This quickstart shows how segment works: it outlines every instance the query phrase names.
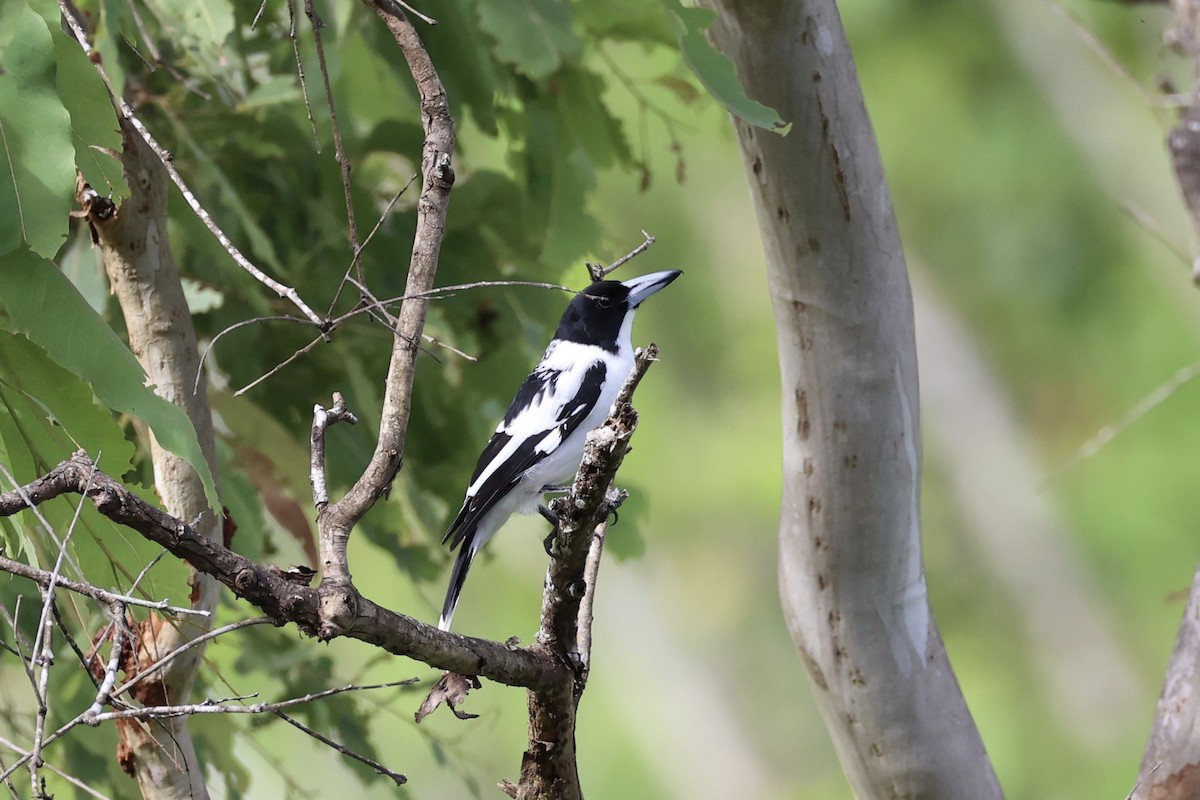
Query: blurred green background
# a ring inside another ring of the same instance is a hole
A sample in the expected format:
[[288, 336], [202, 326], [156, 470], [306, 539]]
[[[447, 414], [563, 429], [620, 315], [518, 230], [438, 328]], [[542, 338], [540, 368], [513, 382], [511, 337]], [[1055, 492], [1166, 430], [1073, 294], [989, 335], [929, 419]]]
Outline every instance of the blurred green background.
[[[1195, 486], [1200, 434], [1195, 415], [1200, 386], [1187, 385], [1100, 451], [1065, 471], [1082, 444], [1181, 368], [1197, 361], [1200, 302], [1183, 255], [1195, 250], [1162, 143], [1174, 117], [1153, 89], [1159, 77], [1188, 71], [1161, 43], [1165, 10], [1092, 2], [1001, 1], [978, 4], [921, 1], [842, 3], [842, 10], [881, 148], [920, 304], [953, 317], [956, 342], [988, 380], [962, 388], [968, 418], [978, 403], [998, 403], [1017, 432], [1023, 460], [1016, 476], [989, 467], [999, 505], [1033, 503], [1038, 511], [1009, 542], [982, 543], [951, 474], [990, 454], [970, 438], [939, 442], [937, 410], [925, 404], [924, 537], [931, 596], [958, 677], [1007, 794], [1013, 798], [1122, 798], [1132, 787], [1196, 558], [1200, 502]], [[665, 179], [674, 162], [652, 126], [656, 180], [642, 193], [629, 175], [605, 175], [596, 207], [616, 256], [645, 228], [660, 240], [631, 270], [683, 267], [688, 275], [642, 310], [635, 338], [660, 344], [664, 358], [638, 392], [644, 423], [621, 476], [647, 547], [639, 559], [605, 565], [597, 605], [596, 667], [581, 709], [579, 738], [584, 785], [593, 796], [664, 798], [846, 798], [850, 795], [780, 618], [775, 583], [775, 531], [779, 493], [778, 376], [762, 259], [735, 144], [723, 114], [711, 108], [689, 116], [683, 129], [686, 183]], [[541, 572], [536, 526], [496, 539], [495, 560], [473, 576], [459, 616], [465, 632], [531, 632]], [[485, 755], [480, 743], [520, 740], [523, 700], [492, 689], [471, 700], [483, 721], [431, 720], [481, 782], [513, 771], [511, 743]], [[1032, 535], [1058, 538], [996, 560], [990, 548], [1018, 547]], [[1133, 77], [1120, 75], [1088, 44], [1092, 34]], [[922, 378], [954, 368], [922, 354]], [[633, 108], [632, 98], [613, 86], [607, 96], [616, 108]], [[953, 383], [977, 380], [971, 371], [936, 378]], [[637, 76], [639, 53], [616, 56]], [[1056, 556], [1050, 571], [1037, 560], [1048, 548]]]
[[[1184, 260], [1128, 212], [1150, 219], [1177, 249], [1191, 253], [1192, 241], [1162, 145], [1172, 115], [1156, 107], [1151, 88], [1160, 74], [1184, 70], [1160, 43], [1164, 12], [1097, 3], [999, 2], [975, 4], [922, 1], [844, 3], [843, 13], [887, 170], [907, 253], [922, 295], [959, 321], [959, 342], [993, 382], [969, 388], [1009, 413], [1030, 460], [1011, 492], [1030, 484], [1053, 521], [1041, 533], [1062, 538], [1070, 568], [1037, 592], [1052, 603], [1075, 581], [1110, 648], [1078, 638], [1072, 624], [1034, 634], [1055, 609], [1021, 606], [1021, 578], [999, 573], [948, 478], [964, 460], [987, 457], [970, 439], [937, 445], [938, 417], [926, 406], [925, 536], [931, 595], [953, 664], [1005, 790], [1011, 798], [1122, 798], [1132, 787], [1165, 666], [1194, 565], [1200, 508], [1194, 483], [1200, 432], [1194, 416], [1200, 387], [1188, 386], [1080, 465], [1057, 473], [1085, 441], [1182, 367], [1200, 358], [1197, 297]], [[772, 321], [758, 238], [734, 141], [725, 114], [710, 103], [690, 105], [676, 127], [686, 181], [679, 183], [665, 127], [651, 115], [642, 121], [651, 185], [616, 169], [603, 174], [591, 209], [604, 226], [606, 249], [594, 256], [608, 261], [636, 244], [644, 228], [659, 241], [627, 271], [682, 267], [688, 275], [642, 310], [635, 338], [659, 343], [664, 355], [638, 393], [643, 422], [620, 482], [635, 492], [612, 539], [634, 526], [646, 549], [635, 560], [610, 560], [600, 577], [593, 676], [581, 708], [578, 738], [583, 783], [590, 796], [642, 798], [849, 798], [849, 793], [780, 616], [774, 575], [779, 487], [778, 381]], [[418, 728], [410, 721], [415, 695], [401, 695], [377, 708], [370, 724], [391, 765], [409, 773], [415, 797], [453, 797], [515, 775], [525, 730], [524, 698], [519, 692], [489, 685], [467, 704], [481, 718], [467, 723], [439, 713]], [[463, 633], [532, 638], [544, 564], [538, 520], [510, 524], [472, 576], [455, 623]], [[360, 587], [377, 601], [433, 619], [443, 586], [399, 581], [379, 545], [358, 536], [351, 554]], [[299, 757], [316, 747], [282, 726], [269, 726], [258, 740], [300, 785], [327, 781], [337, 762]], [[329, 647], [345, 676], [378, 681], [428, 672], [381, 659], [363, 672], [358, 660], [375, 655], [352, 642]], [[634, 81], [659, 74], [662, 63], [632, 45], [607, 52]], [[1058, 638], [1065, 652], [1102, 650], [1117, 661], [1046, 661], [1037, 650]], [[1107, 67], [1060, 8], [1066, 9], [1132, 73], [1133, 81]], [[637, 98], [615, 81], [604, 95], [619, 117], [638, 119]], [[1087, 708], [1067, 701], [1054, 670], [1069, 670], [1065, 682], [1098, 685]], [[461, 129], [466, 159], [487, 163], [489, 144], [467, 124]], [[255, 775], [255, 796], [266, 796], [270, 770]], [[948, 366], [922, 358], [923, 378]]]
[[[1092, 2], [863, 2], [841, 4], [886, 167], [920, 305], [952, 318], [953, 345], [973, 366], [957, 375], [922, 351], [922, 381], [959, 384], [969, 425], [988, 426], [990, 418], [971, 419], [977, 404], [997, 404], [1017, 435], [1018, 472], [993, 471], [973, 437], [939, 442], [937, 408], [925, 405], [924, 537], [931, 597], [959, 680], [1009, 798], [1122, 798], [1132, 787], [1196, 558], [1200, 502], [1194, 485], [1200, 434], [1195, 416], [1200, 386], [1187, 385], [1093, 456], [1067, 469], [1082, 444], [1200, 354], [1200, 302], [1184, 255], [1195, 248], [1162, 144], [1174, 116], [1154, 88], [1161, 75], [1185, 76], [1187, 68], [1161, 44], [1165, 10]], [[692, 106], [677, 129], [687, 180], [678, 184], [662, 126], [646, 124], [653, 181], [641, 192], [636, 175], [604, 173], [593, 209], [606, 228], [608, 260], [635, 244], [643, 227], [659, 240], [629, 271], [682, 267], [688, 275], [642, 309], [635, 339], [658, 342], [664, 355], [638, 393], [643, 422], [620, 480], [634, 491], [624, 518], [646, 542], [640, 558], [606, 563], [598, 596], [595, 668], [580, 713], [579, 745], [584, 786], [592, 797], [847, 799], [850, 795], [781, 620], [774, 577], [779, 489], [778, 381], [772, 321], [756, 227], [731, 131], [722, 111]], [[407, 720], [408, 703], [390, 704], [416, 797], [461, 793], [456, 771], [483, 785], [515, 772], [525, 706], [519, 694], [491, 687], [470, 699], [476, 722], [433, 717], [419, 734]], [[542, 570], [539, 524], [510, 525], [467, 588], [456, 624], [469, 633], [532, 636]], [[963, 468], [982, 468], [998, 494], [995, 506], [1034, 505], [1028, 529], [986, 544], [971, 524], [970, 493], [950, 478]], [[389, 574], [358, 569], [367, 592], [402, 608], [421, 602], [432, 619], [440, 585], [415, 598]], [[633, 78], [655, 75], [660, 65], [633, 47], [609, 52]], [[452, 769], [421, 768], [424, 735], [438, 740]], [[616, 84], [604, 96], [623, 115], [636, 116], [636, 99]], [[1123, 76], [1096, 53], [1090, 35], [1130, 73]], [[394, 664], [380, 664], [375, 678], [394, 674]], [[359, 539], [356, 564], [372, 558]]]
[[[1164, 77], [1187, 88], [1189, 68], [1162, 44], [1167, 10], [1090, 0], [846, 0], [842, 11], [886, 168], [917, 298], [925, 436], [924, 543], [930, 593], [952, 663], [1008, 797], [1056, 800], [1126, 796], [1133, 784], [1198, 551], [1199, 385], [1185, 385], [1106, 446], [1079, 461], [1080, 447], [1179, 370], [1200, 360], [1200, 299], [1189, 272], [1196, 244], [1162, 144], [1176, 114], [1157, 87]], [[578, 745], [584, 790], [590, 798], [840, 800], [851, 797], [779, 612], [775, 571], [780, 480], [779, 395], [773, 323], [757, 229], [727, 116], [688, 84], [660, 79], [678, 68], [676, 54], [614, 37], [578, 57], [605, 81], [602, 98], [622, 124], [639, 171], [597, 161], [595, 190], [585, 202], [600, 227], [588, 257], [610, 262], [652, 233], [658, 242], [622, 274], [678, 267], [687, 274], [641, 310], [634, 339], [658, 342], [663, 356], [637, 392], [642, 423], [618, 481], [633, 493], [616, 526], [599, 584], [593, 669], [579, 715]], [[434, 307], [433, 330], [483, 357], [478, 365], [443, 356], [424, 359], [408, 470], [439, 489], [404, 483], [351, 542], [355, 582], [374, 601], [432, 622], [441, 600], [447, 564], [433, 543], [495, 418], [557, 318], [559, 295], [516, 293], [451, 297]], [[320, 646], [290, 630], [254, 630], [213, 644], [201, 690], [211, 697], [258, 691], [268, 700], [330, 685], [421, 677], [422, 688], [331, 699], [306, 712], [306, 721], [409, 774], [411, 797], [495, 797], [497, 780], [516, 777], [525, 740], [525, 697], [490, 683], [469, 698], [470, 722], [439, 712], [417, 727], [411, 717], [434, 671], [344, 639]], [[328, 787], [364, 782], [363, 797], [393, 797], [397, 791], [278, 721], [199, 717], [192, 721], [216, 797], [234, 797], [217, 773], [255, 798], [328, 796]], [[537, 518], [511, 523], [474, 568], [455, 619], [456, 631], [496, 639], [534, 637], [545, 562]], [[378, 382], [362, 352], [384, 353], [386, 336], [366, 328], [250, 394], [295, 437], [268, 448], [279, 458], [307, 437], [307, 409], [329, 393], [309, 380], [322, 370], [335, 371], [369, 428], [330, 445], [334, 471], [344, 480], [364, 458]], [[484, 277], [471, 248], [483, 240], [502, 254], [507, 277], [546, 277], [523, 265], [548, 254], [511, 230], [526, 223], [497, 180], [494, 193], [455, 192], [440, 284]], [[224, 125], [221, 106], [188, 94], [192, 115], [181, 123], [169, 103], [147, 110], [214, 205], [261, 199], [212, 178], [204, 138]], [[262, 135], [212, 158], [279, 160], [337, 209], [341, 190], [330, 154], [286, 160], [312, 144], [272, 116], [271, 99], [262, 96]], [[323, 212], [314, 219], [266, 214], [239, 240], [274, 241], [288, 270], [316, 269], [318, 246], [345, 248], [344, 217]], [[458, 171], [463, 188], [486, 186], [488, 171], [518, 170], [492, 118], [461, 114]], [[220, 254], [183, 212], [172, 236], [191, 275], [224, 289]], [[257, 538], [251, 488], [230, 478], [247, 553], [284, 564], [304, 558], [283, 536]], [[239, 385], [297, 345], [263, 336], [214, 356]], [[367, 124], [410, 101], [388, 78], [343, 96], [345, 113]], [[410, 207], [404, 203], [371, 250], [403, 264]], [[425, 31], [437, 58], [467, 57], [455, 39], [457, 6], [447, 6], [442, 26]], [[71, 763], [82, 774], [111, 757], [111, 732], [91, 731]], [[263, 309], [231, 300], [200, 320], [214, 330]], [[403, 158], [372, 153], [355, 175], [405, 175]], [[368, 48], [349, 33], [333, 70], [362, 68]], [[222, 415], [268, 438], [251, 408], [222, 407]], [[584, 271], [574, 253], [553, 278], [581, 287]], [[409, 147], [419, 140], [412, 123], [386, 131]], [[392, 289], [403, 276], [374, 264], [370, 275]], [[22, 703], [10, 668], [3, 703], [13, 710]], [[530, 85], [517, 83], [528, 108], [546, 112]], [[286, 74], [291, 47], [275, 47], [273, 67]], [[496, 116], [515, 128], [523, 112], [515, 102]], [[223, 619], [247, 616], [245, 604], [227, 602]], [[463, 397], [483, 410], [475, 419], [453, 405]], [[526, 167], [535, 171], [539, 157], [531, 132]], [[504, 336], [488, 334], [493, 311]], [[282, 177], [251, 171], [265, 185]], [[629, 0], [622, 8], [660, 10]]]

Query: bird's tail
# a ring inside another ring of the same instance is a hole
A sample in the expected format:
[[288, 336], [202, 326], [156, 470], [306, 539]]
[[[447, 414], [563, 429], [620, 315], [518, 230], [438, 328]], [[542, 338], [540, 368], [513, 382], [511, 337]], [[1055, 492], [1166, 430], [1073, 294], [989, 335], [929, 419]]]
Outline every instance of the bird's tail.
[[438, 626], [440, 630], [448, 631], [464, 584], [472, 561], [478, 549], [477, 545], [473, 542], [463, 542], [457, 556], [452, 571]]

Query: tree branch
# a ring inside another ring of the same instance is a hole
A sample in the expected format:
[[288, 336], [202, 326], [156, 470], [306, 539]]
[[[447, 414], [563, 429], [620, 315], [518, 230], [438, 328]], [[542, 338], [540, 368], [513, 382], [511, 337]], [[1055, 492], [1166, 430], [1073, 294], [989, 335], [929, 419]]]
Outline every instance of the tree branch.
[[[657, 347], [652, 344], [637, 353], [634, 370], [624, 384], [606, 423], [588, 436], [584, 457], [569, 494], [554, 504], [560, 520], [552, 536], [551, 552], [555, 554], [547, 572], [538, 640], [533, 647], [571, 668], [572, 680], [529, 692], [529, 746], [523, 757], [516, 797], [526, 799], [551, 797], [566, 800], [582, 797], [576, 765], [575, 724], [577, 707], [586, 685], [590, 653], [581, 651], [580, 644], [590, 651], [591, 593], [595, 586], [595, 572], [588, 581], [588, 562], [597, 541], [595, 532], [603, 527], [610, 512], [607, 493], [627, 451], [639, 417], [631, 402], [633, 391], [657, 356]], [[587, 613], [580, 613], [586, 596]]]
[[317, 514], [322, 574], [320, 638], [329, 639], [353, 620], [358, 612], [352, 604], [351, 576], [345, 552], [352, 529], [381, 496], [385, 496], [402, 464], [416, 362], [429, 300], [422, 295], [433, 287], [454, 173], [450, 166], [455, 138], [453, 123], [443, 85], [424, 47], [400, 6], [390, 0], [363, 0], [383, 21], [404, 55], [418, 89], [425, 139], [422, 157], [422, 191], [417, 204], [417, 221], [405, 292], [407, 298], [398, 315], [385, 391], [379, 438], [373, 456], [361, 477], [343, 498]]
[[[198, 533], [194, 528], [142, 500], [103, 472], [93, 470], [93, 463], [86, 453], [78, 452], [44, 476], [14, 491], [0, 494], [0, 516], [10, 516], [32, 504], [37, 505], [67, 493], [84, 494], [100, 513], [148, 538], [230, 588], [235, 594], [259, 607], [278, 624], [289, 622], [314, 635], [320, 622], [319, 590], [288, 581], [279, 570], [264, 567]], [[339, 634], [371, 644], [396, 655], [410, 657], [440, 669], [481, 676], [503, 684], [529, 688], [548, 687], [562, 682], [562, 666], [546, 654], [490, 641], [438, 631], [435, 627], [378, 606], [349, 586], [349, 602], [358, 612]], [[8, 569], [9, 562], [0, 562], [0, 569]], [[91, 487], [86, 489], [88, 476], [92, 474]], [[17, 564], [24, 573], [31, 568]], [[123, 601], [132, 599], [114, 596]]]
[[1200, 565], [1198, 565], [1168, 667], [1141, 765], [1137, 784], [1129, 796], [1131, 800], [1180, 800], [1200, 796], [1200, 739], [1196, 736], [1200, 728]]

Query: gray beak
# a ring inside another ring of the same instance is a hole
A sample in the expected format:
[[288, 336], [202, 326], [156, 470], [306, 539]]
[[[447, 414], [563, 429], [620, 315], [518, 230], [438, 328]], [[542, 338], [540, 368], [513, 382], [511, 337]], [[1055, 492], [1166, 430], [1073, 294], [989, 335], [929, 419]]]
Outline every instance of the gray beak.
[[669, 284], [682, 274], [682, 270], [666, 270], [636, 277], [622, 282], [630, 291], [627, 301], [630, 309], [637, 308], [643, 301]]

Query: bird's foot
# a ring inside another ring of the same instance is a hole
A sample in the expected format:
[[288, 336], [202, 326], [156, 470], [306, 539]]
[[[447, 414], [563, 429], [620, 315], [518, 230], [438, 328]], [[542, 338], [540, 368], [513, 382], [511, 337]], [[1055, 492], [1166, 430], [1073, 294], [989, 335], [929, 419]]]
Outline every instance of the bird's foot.
[[560, 552], [556, 540], [558, 529], [554, 528], [545, 538], [543, 542], [544, 549], [546, 553], [550, 558], [555, 559], [559, 558]]
[[550, 558], [558, 558], [559, 552], [555, 542], [560, 529], [560, 521], [559, 516], [552, 511], [545, 505], [538, 505], [538, 513], [552, 525], [552, 529], [545, 539], [543, 543], [545, 551]]
[[537, 508], [539, 514], [554, 527], [557, 528], [560, 522], [559, 516], [552, 511], [547, 505], [539, 504]]

